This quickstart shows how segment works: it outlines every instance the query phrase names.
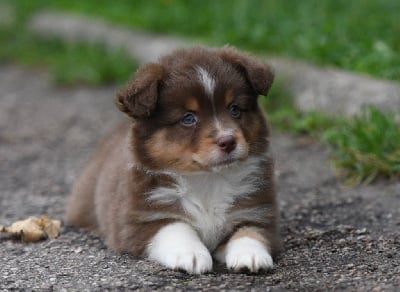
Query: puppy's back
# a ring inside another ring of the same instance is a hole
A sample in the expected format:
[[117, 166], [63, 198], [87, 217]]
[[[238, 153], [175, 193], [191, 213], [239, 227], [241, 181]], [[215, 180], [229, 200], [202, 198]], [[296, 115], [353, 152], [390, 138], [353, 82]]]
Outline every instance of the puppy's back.
[[95, 196], [98, 180], [106, 161], [112, 157], [114, 152], [119, 150], [115, 149], [121, 147], [123, 140], [127, 135], [130, 128], [128, 121], [120, 124], [107, 136], [103, 140], [98, 146], [94, 154], [75, 183], [72, 189], [72, 193], [68, 204], [66, 216], [66, 224], [77, 226], [88, 229], [97, 230], [98, 228], [95, 206]]

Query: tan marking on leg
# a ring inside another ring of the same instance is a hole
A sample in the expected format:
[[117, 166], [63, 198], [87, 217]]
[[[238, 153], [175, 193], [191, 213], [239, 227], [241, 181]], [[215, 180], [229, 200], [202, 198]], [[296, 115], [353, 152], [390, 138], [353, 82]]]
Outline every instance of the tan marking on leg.
[[230, 237], [228, 241], [223, 243], [218, 246], [214, 253], [215, 256], [217, 260], [221, 262], [225, 262], [226, 252], [229, 242], [231, 242], [237, 239], [243, 238], [246, 237], [257, 240], [265, 246], [269, 253], [271, 252], [271, 248], [269, 240], [264, 236], [264, 233], [262, 229], [255, 227], [246, 226], [240, 228]]
[[269, 249], [269, 242], [258, 228], [254, 227], [241, 227], [234, 233], [230, 239], [230, 241], [244, 237], [248, 237], [259, 241], [262, 243]]

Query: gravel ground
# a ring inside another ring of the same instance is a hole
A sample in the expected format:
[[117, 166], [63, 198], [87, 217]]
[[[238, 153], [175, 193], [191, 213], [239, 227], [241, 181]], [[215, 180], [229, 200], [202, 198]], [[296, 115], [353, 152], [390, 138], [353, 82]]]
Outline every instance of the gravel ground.
[[[153, 290], [205, 290], [216, 291], [233, 290], [276, 291], [295, 290], [400, 291], [400, 183], [383, 181], [371, 186], [351, 189], [343, 187], [337, 181], [329, 165], [329, 153], [327, 149], [308, 138], [274, 134], [273, 149], [276, 159], [276, 169], [282, 215], [281, 226], [284, 243], [284, 250], [273, 270], [259, 275], [231, 273], [222, 267], [217, 266], [214, 272], [205, 275], [195, 276], [169, 270], [156, 264], [127, 255], [121, 255], [108, 250], [98, 237], [72, 228], [64, 228], [59, 239], [32, 244], [23, 244], [0, 236], [0, 290], [63, 290], [90, 291], [128, 289], [148, 291]], [[62, 219], [66, 200], [71, 184], [99, 138], [113, 126], [121, 117], [113, 105], [114, 87], [90, 88], [54, 88], [45, 73], [28, 71], [9, 65], [1, 65], [0, 70], [0, 225], [6, 225], [29, 216], [46, 214], [55, 219]]]

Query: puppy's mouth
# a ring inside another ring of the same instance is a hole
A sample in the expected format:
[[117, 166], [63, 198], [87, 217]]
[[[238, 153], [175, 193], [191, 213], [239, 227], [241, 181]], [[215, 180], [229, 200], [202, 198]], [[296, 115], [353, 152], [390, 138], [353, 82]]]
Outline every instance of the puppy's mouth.
[[206, 167], [209, 171], [216, 172], [218, 172], [222, 170], [227, 169], [234, 167], [240, 162], [246, 159], [244, 158], [246, 157], [237, 157], [227, 156], [229, 157], [224, 157], [215, 161], [209, 162]]
[[211, 169], [212, 168], [217, 167], [228, 167], [238, 162], [239, 160], [239, 159], [231, 157], [228, 157], [221, 160], [210, 164]]
[[219, 171], [223, 169], [229, 168], [237, 164], [240, 160], [236, 158], [227, 158], [225, 159], [204, 164], [194, 160], [194, 164], [195, 163], [204, 171], [212, 171], [214, 172]]
[[221, 170], [231, 168], [248, 158], [248, 152], [239, 149], [230, 153], [226, 153], [216, 152], [207, 153], [207, 155], [201, 156], [196, 154], [192, 156], [192, 161], [203, 171], [208, 171], [217, 172]]

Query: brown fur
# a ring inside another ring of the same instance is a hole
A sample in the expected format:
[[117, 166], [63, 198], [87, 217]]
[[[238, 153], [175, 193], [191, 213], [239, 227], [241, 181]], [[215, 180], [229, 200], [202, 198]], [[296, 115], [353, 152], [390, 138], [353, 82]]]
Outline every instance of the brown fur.
[[[178, 51], [161, 59], [159, 63], [149, 64], [139, 69], [134, 80], [117, 95], [117, 107], [133, 119], [121, 124], [99, 147], [83, 173], [74, 186], [66, 215], [67, 223], [97, 231], [105, 238], [109, 246], [118, 251], [142, 256], [148, 243], [160, 228], [171, 222], [181, 221], [190, 223], [190, 219], [178, 201], [167, 204], [147, 200], [147, 194], [156, 187], [173, 185], [176, 180], [165, 171], [188, 173], [202, 171], [210, 171], [210, 153], [215, 149], [218, 132], [210, 115], [210, 101], [195, 74], [196, 66], [201, 66], [218, 79], [215, 90], [215, 111], [224, 127], [233, 129], [233, 136], [236, 143], [246, 149], [241, 160], [264, 153], [268, 150], [268, 142], [269, 130], [257, 100], [258, 95], [266, 95], [273, 81], [273, 73], [268, 66], [232, 48], [227, 47], [222, 49], [212, 49], [198, 48]], [[265, 220], [241, 221], [236, 218], [227, 223], [225, 240], [221, 240], [221, 247], [230, 239], [250, 234], [251, 237], [262, 240], [275, 256], [279, 248], [278, 216], [273, 181], [273, 166], [271, 158], [264, 161], [264, 169], [259, 175], [263, 183], [256, 193], [237, 200], [227, 214], [246, 208], [255, 207], [265, 207]], [[199, 122], [197, 126], [190, 128], [182, 126], [180, 122], [184, 113], [189, 112], [196, 112]], [[227, 108], [232, 102], [236, 103], [242, 111], [240, 118], [233, 118]], [[155, 220], [151, 215], [156, 213], [166, 215]]]

